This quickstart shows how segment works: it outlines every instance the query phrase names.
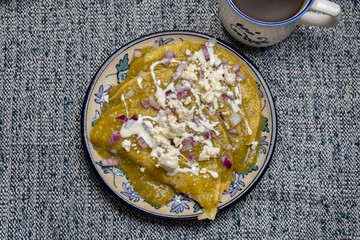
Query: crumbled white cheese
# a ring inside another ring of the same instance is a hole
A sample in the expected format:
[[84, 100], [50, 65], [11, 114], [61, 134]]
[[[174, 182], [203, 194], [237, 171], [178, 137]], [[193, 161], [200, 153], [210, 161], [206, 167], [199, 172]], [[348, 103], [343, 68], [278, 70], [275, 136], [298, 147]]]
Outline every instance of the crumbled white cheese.
[[205, 91], [209, 91], [211, 87], [207, 79], [205, 78], [202, 79], [198, 81], [200, 82], [198, 82], [200, 87]]
[[230, 72], [226, 71], [224, 72], [225, 78], [225, 82], [229, 85], [233, 86], [235, 82], [236, 78], [236, 77], [235, 73]]
[[168, 171], [171, 171], [177, 168], [179, 163], [178, 152], [175, 148], [169, 148], [167, 153], [160, 156], [158, 162], [161, 167]]
[[184, 105], [187, 105], [191, 103], [192, 100], [191, 97], [192, 96], [188, 96], [184, 101], [184, 103], [183, 101]]
[[126, 139], [122, 141], [122, 146], [128, 153], [130, 151], [131, 143], [131, 141]]
[[188, 49], [186, 49], [185, 53], [188, 57], [189, 56], [191, 55], [191, 51]]
[[212, 89], [217, 92], [225, 92], [227, 89], [228, 88], [224, 86], [220, 83], [222, 82], [216, 81], [212, 81], [214, 82], [211, 82]]
[[220, 148], [214, 147], [204, 146], [204, 148], [200, 154], [199, 157], [199, 161], [203, 161], [211, 159], [210, 158], [218, 156], [220, 153]]
[[179, 107], [177, 110], [178, 116], [179, 114], [179, 119], [185, 121], [191, 121], [193, 118], [195, 108], [194, 110], [194, 108], [190, 110], [185, 107]]
[[145, 172], [146, 168], [145, 167], [141, 167], [140, 170], [141, 172]]
[[198, 79], [197, 75], [193, 72], [185, 70], [182, 74], [181, 77], [184, 79], [193, 81], [197, 81]]
[[204, 94], [201, 96], [202, 103], [203, 101], [205, 104], [209, 104], [213, 102], [214, 100], [214, 93], [211, 89], [210, 91], [208, 91]]
[[199, 70], [198, 66], [196, 64], [190, 63], [186, 69], [186, 71], [193, 72], [198, 72]]

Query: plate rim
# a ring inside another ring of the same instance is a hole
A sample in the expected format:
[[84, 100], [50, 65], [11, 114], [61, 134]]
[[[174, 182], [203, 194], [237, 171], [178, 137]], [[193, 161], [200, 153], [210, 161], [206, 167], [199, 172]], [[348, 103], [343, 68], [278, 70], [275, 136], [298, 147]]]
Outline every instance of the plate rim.
[[[126, 43], [116, 50], [104, 61], [103, 61], [91, 80], [88, 84], [87, 90], [83, 102], [81, 112], [80, 128], [82, 145], [84, 150], [85, 156], [93, 172], [97, 177], [103, 187], [118, 201], [119, 201], [127, 207], [140, 213], [151, 217], [155, 217], [161, 219], [178, 221], [189, 220], [197, 220], [197, 216], [201, 214], [199, 213], [189, 215], [169, 216], [171, 215], [158, 214], [146, 211], [141, 208], [132, 205], [117, 195], [115, 192], [102, 177], [96, 168], [96, 166], [92, 158], [87, 144], [89, 140], [86, 132], [85, 131], [87, 123], [85, 121], [87, 115], [87, 111], [90, 100], [91, 94], [103, 70], [122, 52], [136, 44], [151, 38], [170, 35], [187, 35], [210, 39], [216, 37], [207, 34], [194, 31], [182, 30], [170, 30], [168, 31], [161, 31], [143, 35], [131, 41]], [[250, 183], [238, 196], [227, 203], [219, 207], [219, 212], [231, 207], [253, 190], [263, 176], [270, 164], [270, 162], [274, 153], [277, 140], [278, 131], [277, 120], [277, 113], [275, 104], [269, 87], [256, 65], [247, 57], [241, 52], [237, 50], [230, 44], [216, 38], [219, 43], [241, 57], [249, 66], [262, 84], [269, 102], [272, 119], [272, 130], [271, 139], [269, 143], [268, 153], [261, 168], [260, 168], [258, 173]]]

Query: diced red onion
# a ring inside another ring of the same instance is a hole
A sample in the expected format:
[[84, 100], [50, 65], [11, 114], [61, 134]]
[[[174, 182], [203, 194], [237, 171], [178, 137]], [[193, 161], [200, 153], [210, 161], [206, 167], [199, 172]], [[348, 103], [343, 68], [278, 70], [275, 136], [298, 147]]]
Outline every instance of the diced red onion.
[[106, 167], [117, 166], [119, 161], [117, 158], [110, 158], [106, 159], [102, 159], [100, 162], [101, 162], [101, 166], [104, 167]]
[[110, 137], [109, 140], [109, 144], [113, 144], [120, 141], [120, 136], [118, 131], [114, 131]]
[[152, 48], [153, 49], [155, 49], [160, 46], [160, 41], [161, 43], [162, 39], [161, 37], [157, 39], [154, 44]]
[[125, 99], [128, 99], [134, 96], [134, 90], [130, 89], [132, 90], [130, 90], [124, 95]]
[[178, 99], [182, 99], [182, 98], [186, 97], [186, 96], [188, 92], [186, 91], [181, 91], [177, 93], [177, 97]]
[[146, 148], [148, 148], [148, 145], [142, 137], [140, 137], [136, 140], [137, 142], [141, 147], [145, 149]]
[[228, 64], [228, 60], [226, 58], [222, 58], [221, 60], [223, 65], [227, 65]]
[[182, 144], [183, 146], [180, 151], [181, 152], [187, 151], [192, 149], [192, 147], [197, 145], [193, 137], [191, 136], [186, 138], [182, 141]]
[[131, 118], [132, 120], [136, 120], [137, 122], [138, 118], [136, 114], [135, 113]]
[[163, 58], [162, 62], [165, 67], [167, 67], [170, 63], [172, 59], [168, 58]]
[[178, 92], [179, 92], [183, 90], [182, 85], [183, 84], [179, 83], [175, 85], [174, 89]]
[[233, 66], [232, 71], [234, 73], [240, 69], [241, 67], [240, 63], [237, 63]]
[[125, 115], [121, 115], [121, 116], [115, 118], [115, 119], [120, 120], [124, 122], [127, 122], [128, 120], [128, 119]]
[[214, 66], [217, 70], [221, 65], [222, 63], [220, 59], [217, 59], [214, 64]]
[[222, 156], [221, 157], [222, 162], [229, 170], [232, 166], [232, 164], [228, 155], [226, 154]]
[[183, 145], [192, 144], [196, 141], [194, 139], [191, 135], [190, 137], [184, 139], [182, 142]]
[[215, 47], [217, 43], [216, 39], [214, 38], [212, 38], [208, 40], [208, 42], [207, 46], [211, 48]]
[[185, 146], [184, 144], [180, 150], [180, 152], [183, 152], [188, 151], [192, 149], [192, 147], [191, 143], [187, 143]]
[[195, 159], [195, 153], [193, 152], [189, 152], [188, 155], [188, 157], [190, 161], [194, 161]]
[[175, 53], [169, 50], [168, 49], [164, 56], [166, 58], [175, 58], [176, 54], [175, 56]]
[[210, 140], [214, 138], [214, 135], [212, 131], [211, 130], [207, 130], [204, 132], [204, 136], [209, 139], [210, 139]]
[[146, 109], [147, 109], [151, 106], [150, 105], [147, 101], [141, 100], [140, 99], [142, 106]]
[[237, 75], [236, 80], [239, 82], [241, 82], [245, 80], [246, 78], [245, 74], [240, 70], [236, 72]]
[[202, 120], [201, 116], [194, 116], [192, 120], [192, 122], [194, 122], [198, 127], [200, 124], [200, 120]]
[[221, 111], [219, 111], [219, 115], [222, 120], [224, 121], [225, 120], [223, 115]]
[[181, 61], [178, 65], [175, 71], [172, 75], [172, 81], [176, 81], [182, 74], [186, 68], [188, 64], [188, 62], [186, 61]]
[[142, 122], [142, 125], [145, 131], [148, 132], [150, 128], [150, 127], [146, 122]]
[[163, 64], [167, 67], [170, 63], [173, 58], [175, 58], [175, 53], [169, 50], [166, 51], [168, 52], [166, 52], [162, 61]]
[[200, 78], [204, 78], [205, 74], [204, 70], [202, 68], [200, 71]]
[[209, 61], [210, 60], [210, 56], [206, 45], [201, 45], [202, 51], [206, 61]]
[[235, 135], [239, 135], [236, 129], [234, 128], [232, 129], [231, 130], [230, 128], [229, 133]]
[[166, 97], [170, 95], [172, 92], [172, 90], [168, 90], [168, 92], [167, 90], [165, 94], [166, 96]]
[[241, 116], [238, 114], [234, 112], [233, 112], [230, 117], [229, 119], [233, 126], [234, 127], [238, 125], [242, 120]]
[[109, 150], [110, 153], [115, 154], [119, 152], [115, 149], [111, 148]]
[[144, 71], [141, 70], [138, 75], [140, 77], [144, 79], [147, 77], [148, 73]]
[[134, 56], [137, 57], [141, 57], [142, 55], [142, 50], [140, 49], [135, 49], [134, 52]]
[[160, 106], [155, 100], [152, 95], [149, 95], [149, 99], [148, 99], [150, 106], [154, 108], [156, 110], [160, 110]]

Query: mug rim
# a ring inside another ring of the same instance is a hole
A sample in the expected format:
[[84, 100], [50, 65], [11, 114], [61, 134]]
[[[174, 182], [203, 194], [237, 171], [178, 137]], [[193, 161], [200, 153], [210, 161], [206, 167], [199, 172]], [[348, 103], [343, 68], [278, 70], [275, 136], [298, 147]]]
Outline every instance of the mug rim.
[[246, 15], [237, 8], [234, 4], [232, 0], [226, 0], [232, 9], [239, 15], [243, 18], [252, 23], [264, 26], [279, 26], [287, 24], [292, 22], [298, 19], [307, 12], [309, 8], [310, 8], [314, 1], [315, 0], [308, 0], [304, 8], [295, 15], [292, 17], [282, 21], [276, 22], [266, 22], [257, 20], [250, 17]]

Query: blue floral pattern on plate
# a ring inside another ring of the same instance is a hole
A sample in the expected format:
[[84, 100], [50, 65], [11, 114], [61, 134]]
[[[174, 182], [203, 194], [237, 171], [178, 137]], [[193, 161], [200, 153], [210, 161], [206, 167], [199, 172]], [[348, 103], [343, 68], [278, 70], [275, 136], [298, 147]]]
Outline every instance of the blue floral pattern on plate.
[[139, 202], [140, 200], [140, 196], [132, 189], [131, 184], [130, 182], [125, 183], [124, 181], [122, 184], [122, 187], [124, 191], [120, 192], [120, 193], [129, 198], [129, 200], [135, 202]]
[[100, 104], [100, 108], [101, 108], [105, 100], [105, 96], [107, 96], [109, 89], [110, 91], [111, 85], [100, 85], [98, 93], [95, 93], [96, 100], [95, 98], [95, 101], [94, 99], [95, 103]]
[[239, 192], [246, 186], [245, 182], [243, 181], [247, 175], [253, 172], [258, 170], [258, 166], [256, 164], [254, 167], [247, 172], [242, 174], [235, 172], [234, 173], [235, 177], [235, 181], [230, 185], [229, 190], [224, 192], [223, 195], [230, 195], [230, 197], [233, 197]]
[[268, 142], [266, 140], [267, 136], [262, 136], [260, 140], [261, 140], [261, 146], [260, 153], [266, 154], [266, 150], [267, 152], [266, 147], [268, 146]]
[[191, 202], [187, 198], [180, 194], [175, 194], [174, 199], [165, 206], [170, 207], [171, 207], [170, 213], [171, 212], [173, 212], [177, 214], [182, 213], [186, 208], [186, 210], [190, 209], [190, 208], [187, 203]]

